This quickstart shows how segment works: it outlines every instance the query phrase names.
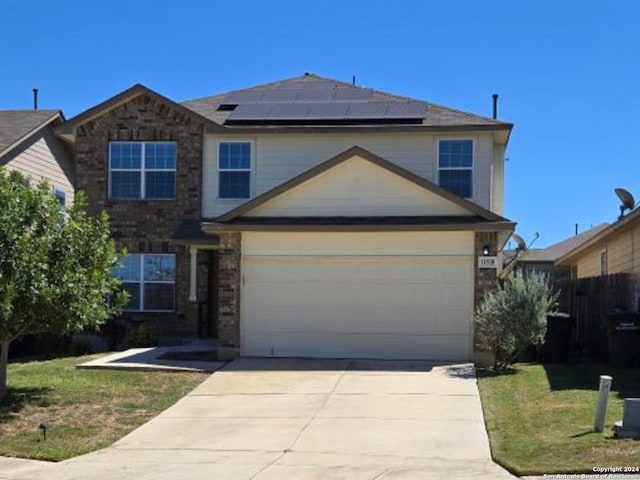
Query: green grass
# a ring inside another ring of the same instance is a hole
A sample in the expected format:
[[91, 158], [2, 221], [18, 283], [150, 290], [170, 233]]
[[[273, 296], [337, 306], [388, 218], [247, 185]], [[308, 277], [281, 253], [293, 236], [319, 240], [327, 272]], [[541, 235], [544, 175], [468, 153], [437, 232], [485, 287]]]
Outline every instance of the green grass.
[[[128, 372], [108, 370], [78, 370], [74, 366], [99, 356], [89, 356], [10, 364], [8, 375], [8, 394], [0, 403], [0, 455], [55, 461], [59, 461], [106, 447], [170, 406], [205, 379], [207, 374], [196, 373]], [[45, 441], [38, 427], [43, 421], [50, 425]]]
[[[521, 364], [511, 371], [501, 375], [494, 374], [491, 370], [478, 370], [478, 382], [494, 460], [518, 475], [541, 475], [545, 473], [593, 473], [593, 466], [640, 466], [640, 441], [614, 439], [612, 428], [615, 421], [622, 419], [623, 397], [640, 397], [640, 369], [615, 369], [606, 365], [590, 364], [547, 365]], [[613, 377], [605, 428], [601, 434], [592, 431], [600, 374], [607, 374]]]

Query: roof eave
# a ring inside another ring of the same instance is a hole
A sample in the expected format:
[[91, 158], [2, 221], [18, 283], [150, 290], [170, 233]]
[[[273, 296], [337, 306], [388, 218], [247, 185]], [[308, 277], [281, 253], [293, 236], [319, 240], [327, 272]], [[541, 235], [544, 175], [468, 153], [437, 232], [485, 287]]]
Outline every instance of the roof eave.
[[230, 224], [213, 221], [203, 221], [202, 226], [204, 231], [213, 234], [227, 232], [263, 231], [284, 232], [386, 232], [391, 231], [402, 232], [435, 231], [443, 232], [448, 231], [514, 231], [516, 223], [510, 222], [480, 222], [445, 224], [365, 224], [312, 224], [299, 224], [293, 218], [290, 224], [267, 225], [263, 224], [239, 223]]
[[212, 120], [160, 94], [141, 84], [136, 84], [131, 87], [73, 117], [55, 129], [55, 134], [68, 140], [75, 138], [75, 129], [79, 126], [101, 116], [105, 113], [126, 103], [141, 95], [147, 95], [168, 105], [185, 115], [190, 117], [201, 123], [205, 124], [208, 128], [218, 132], [226, 129]]
[[640, 206], [633, 211], [618, 221], [606, 227], [593, 237], [556, 260], [555, 265], [560, 266], [570, 266], [580, 254], [593, 247], [611, 235], [617, 232], [635, 220], [640, 218]]
[[[42, 122], [37, 126], [20, 137], [12, 143], [0, 151], [0, 157], [2, 157], [8, 153], [27, 139], [50, 124], [59, 119], [61, 123], [65, 121], [64, 116], [61, 110], [56, 110], [49, 118]], [[55, 133], [55, 127], [54, 130]]]

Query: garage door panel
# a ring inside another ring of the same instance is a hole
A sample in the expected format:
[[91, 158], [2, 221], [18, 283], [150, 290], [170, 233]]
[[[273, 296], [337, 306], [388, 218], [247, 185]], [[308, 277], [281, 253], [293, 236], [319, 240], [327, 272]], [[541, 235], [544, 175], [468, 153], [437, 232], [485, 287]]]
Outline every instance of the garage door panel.
[[421, 336], [413, 334], [409, 335], [355, 335], [335, 334], [315, 335], [307, 333], [293, 333], [289, 335], [287, 342], [283, 342], [280, 334], [273, 332], [253, 336], [247, 340], [245, 347], [246, 351], [255, 356], [278, 356], [282, 357], [297, 356], [305, 356], [325, 358], [374, 358], [397, 359], [423, 359], [427, 358], [448, 361], [461, 360], [460, 354], [468, 349], [468, 335], [431, 335]]
[[447, 360], [467, 359], [470, 355], [472, 288], [472, 262], [470, 256], [277, 256], [245, 256], [243, 262], [242, 353], [246, 355], [381, 358], [427, 358]]

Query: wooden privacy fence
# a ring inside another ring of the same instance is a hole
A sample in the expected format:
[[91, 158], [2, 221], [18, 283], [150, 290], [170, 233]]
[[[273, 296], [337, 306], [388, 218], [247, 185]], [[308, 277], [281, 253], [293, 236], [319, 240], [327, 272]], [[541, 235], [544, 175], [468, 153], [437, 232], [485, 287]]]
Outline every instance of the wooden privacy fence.
[[607, 340], [604, 313], [613, 309], [631, 310], [631, 280], [629, 275], [625, 273], [586, 278], [557, 280], [550, 283], [553, 290], [559, 293], [559, 311], [569, 313], [575, 322], [572, 342], [580, 350], [586, 353], [603, 353], [606, 349]]

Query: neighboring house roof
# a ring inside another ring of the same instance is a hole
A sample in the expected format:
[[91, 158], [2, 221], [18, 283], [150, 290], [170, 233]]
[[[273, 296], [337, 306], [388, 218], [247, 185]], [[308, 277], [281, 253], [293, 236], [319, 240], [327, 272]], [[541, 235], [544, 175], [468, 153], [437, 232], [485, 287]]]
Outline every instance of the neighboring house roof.
[[0, 158], [34, 133], [57, 119], [63, 120], [62, 113], [58, 110], [5, 110], [0, 112]]
[[588, 240], [577, 246], [557, 259], [556, 265], [571, 265], [572, 261], [581, 253], [600, 242], [607, 239], [611, 236], [626, 228], [637, 224], [640, 219], [640, 207], [637, 207], [629, 213], [612, 224], [607, 225]]
[[[609, 225], [608, 223], [603, 223], [588, 230], [542, 249], [530, 249], [524, 254], [519, 257], [519, 261], [524, 262], [554, 262], [563, 256], [587, 242]], [[513, 256], [514, 251], [505, 251], [505, 256], [508, 258]]]
[[[322, 229], [329, 226], [345, 228], [356, 225], [363, 227], [384, 226], [396, 229], [404, 225], [408, 230], [420, 226], [426, 226], [434, 230], [445, 230], [449, 228], [457, 230], [474, 229], [512, 230], [516, 224], [474, 203], [456, 195], [358, 146], [354, 146], [334, 157], [308, 170], [286, 182], [264, 193], [207, 223], [212, 228], [223, 229], [233, 225], [241, 229], [251, 225], [257, 228], [269, 226], [282, 226], [294, 223], [298, 226], [306, 226], [311, 229]], [[287, 193], [302, 184], [356, 156], [365, 160], [451, 202], [469, 212], [469, 215], [453, 217], [432, 216], [350, 217], [251, 217], [250, 212], [269, 201]]]
[[285, 126], [306, 126], [310, 128], [320, 125], [339, 125], [346, 127], [362, 124], [379, 125], [400, 125], [418, 127], [449, 128], [456, 127], [511, 130], [512, 124], [419, 100], [362, 87], [312, 74], [305, 75], [212, 96], [186, 101], [181, 104], [217, 123], [228, 127]]
[[135, 85], [87, 110], [70, 119], [56, 129], [56, 133], [60, 135], [72, 135], [75, 128], [102, 115], [107, 112], [124, 104], [141, 95], [145, 95], [154, 99], [168, 106], [186, 116], [216, 129], [220, 127], [209, 119], [200, 115], [199, 113], [169, 99], [141, 84], [135, 84]]

